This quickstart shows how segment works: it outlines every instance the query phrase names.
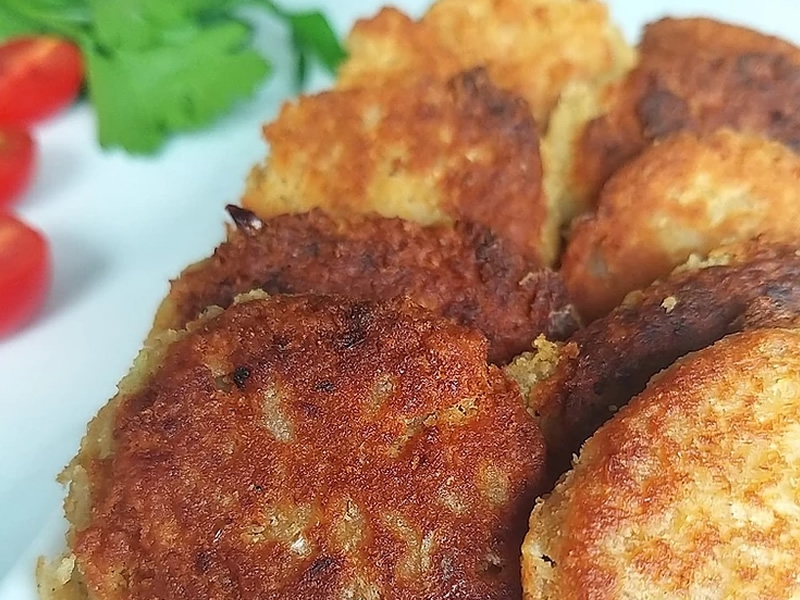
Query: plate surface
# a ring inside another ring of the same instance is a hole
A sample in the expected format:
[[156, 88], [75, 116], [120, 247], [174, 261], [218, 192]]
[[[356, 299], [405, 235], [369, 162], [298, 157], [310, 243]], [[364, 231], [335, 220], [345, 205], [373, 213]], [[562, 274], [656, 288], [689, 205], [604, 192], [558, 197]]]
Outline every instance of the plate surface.
[[[187, 264], [208, 254], [223, 237], [224, 204], [237, 201], [248, 169], [265, 154], [259, 125], [272, 117], [290, 91], [291, 58], [283, 51], [283, 31], [271, 30], [261, 37], [274, 43], [264, 49], [276, 59], [278, 74], [255, 98], [209, 130], [172, 140], [156, 158], [133, 158], [118, 152], [101, 152], [96, 144], [93, 117], [86, 106], [78, 106], [36, 132], [41, 148], [40, 171], [34, 188], [18, 209], [22, 216], [43, 230], [51, 240], [55, 264], [55, 283], [43, 315], [22, 333], [0, 343], [0, 458], [0, 600], [35, 600], [33, 570], [36, 555], [56, 553], [62, 543], [64, 526], [59, 512], [63, 491], [53, 479], [76, 451], [88, 419], [114, 394], [116, 383], [127, 370], [150, 325], [155, 308], [167, 290], [168, 281]], [[650, 0], [609, 0], [612, 13], [631, 41], [637, 39], [642, 24], [664, 15], [706, 15], [751, 26], [800, 43], [800, 5], [793, 0]], [[383, 3], [379, 0], [346, 1], [304, 0], [303, 5], [324, 7], [340, 32], [346, 31], [357, 16], [371, 14]], [[428, 3], [422, 0], [407, 0], [398, 4], [412, 14], [419, 14]], [[317, 73], [315, 87], [325, 86], [325, 78]]]

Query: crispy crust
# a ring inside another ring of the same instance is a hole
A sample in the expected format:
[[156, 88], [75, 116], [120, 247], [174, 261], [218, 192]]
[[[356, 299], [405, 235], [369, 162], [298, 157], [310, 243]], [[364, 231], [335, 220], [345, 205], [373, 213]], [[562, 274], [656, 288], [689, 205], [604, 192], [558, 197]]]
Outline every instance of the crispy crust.
[[265, 219], [278, 214], [305, 212], [319, 206], [335, 217], [374, 212], [386, 217], [398, 217], [423, 224], [448, 223], [464, 218], [484, 225], [508, 240], [519, 250], [549, 265], [555, 260], [559, 245], [558, 224], [550, 213], [541, 185], [542, 171], [537, 127], [524, 100], [492, 85], [481, 68], [454, 77], [449, 83], [428, 79], [409, 85], [390, 85], [357, 90], [326, 92], [286, 104], [277, 120], [263, 129], [271, 149], [265, 164], [252, 170], [242, 204]]
[[235, 296], [257, 287], [269, 293], [313, 293], [336, 294], [362, 299], [386, 299], [402, 295], [437, 313], [483, 332], [490, 341], [489, 360], [502, 364], [529, 348], [540, 332], [552, 339], [563, 339], [577, 330], [578, 322], [559, 275], [517, 255], [485, 228], [467, 224], [424, 227], [397, 219], [361, 218], [335, 222], [319, 210], [299, 215], [284, 215], [262, 222], [245, 211], [231, 207], [239, 222], [213, 256], [185, 270], [173, 284], [155, 319], [154, 334], [167, 329], [181, 329], [208, 305], [229, 306]]
[[800, 95], [800, 50], [785, 41], [746, 29], [706, 19], [664, 19], [647, 26], [639, 50], [640, 62], [622, 84], [615, 85], [604, 102], [607, 113], [589, 122], [577, 139], [569, 186], [571, 196], [594, 200], [611, 174], [655, 140], [677, 131], [686, 130], [704, 134], [725, 127], [768, 137], [800, 150], [800, 115], [796, 110], [796, 100]]
[[497, 368], [486, 366], [486, 342], [477, 334], [402, 301], [375, 303], [311, 296], [265, 298], [261, 296], [214, 313], [155, 347], [146, 348], [115, 399], [97, 416], [69, 470], [72, 530], [69, 537], [74, 572], [95, 600], [133, 600], [165, 597], [270, 598], [378, 598], [391, 590], [392, 597], [519, 599], [519, 549], [535, 494], [539, 492], [543, 458], [542, 434], [524, 409], [519, 393]]
[[744, 329], [789, 324], [800, 314], [800, 252], [795, 245], [789, 246], [748, 243], [714, 251], [706, 262], [700, 263], [694, 258], [664, 281], [629, 295], [620, 307], [575, 333], [563, 348], [557, 369], [530, 392], [528, 406], [535, 406], [542, 424], [555, 470], [566, 468], [570, 457], [590, 435], [620, 407], [644, 388], [650, 378], [685, 354], [706, 347], [727, 334]]
[[409, 83], [426, 76], [444, 81], [468, 67], [459, 58], [458, 54], [445, 47], [429, 27], [393, 7], [383, 7], [372, 17], [357, 20], [345, 41], [348, 57], [339, 68], [336, 85], [340, 89], [381, 86], [398, 82]]
[[758, 137], [722, 130], [703, 137], [683, 131], [649, 147], [613, 175], [601, 191], [596, 214], [580, 219], [573, 230], [562, 260], [561, 272], [583, 319], [590, 321], [608, 313], [632, 290], [639, 289], [664, 276], [694, 253], [703, 255], [723, 243], [748, 240], [764, 233], [772, 240], [789, 242], [800, 239], [800, 157], [781, 144]]
[[800, 331], [770, 329], [733, 335], [681, 361], [662, 374], [586, 443], [573, 469], [549, 497], [537, 503], [523, 549], [523, 579], [526, 600], [596, 598], [790, 598], [800, 593], [796, 567], [800, 557], [800, 536], [796, 500], [800, 492], [800, 454], [797, 443], [800, 414]]
[[626, 44], [620, 31], [610, 20], [607, 5], [594, 0], [473, 0], [467, 3], [462, 0], [438, 0], [422, 20], [433, 29], [447, 48], [457, 53], [466, 65], [487, 65], [492, 80], [502, 87], [514, 91], [528, 100], [538, 121], [546, 124], [559, 95], [567, 84], [574, 81], [596, 83], [618, 77], [629, 69], [634, 60], [634, 51]]
[[347, 40], [349, 58], [340, 69], [338, 84], [341, 88], [381, 85], [389, 81], [413, 81], [425, 76], [444, 78], [464, 69], [485, 66], [495, 83], [524, 97], [531, 106], [537, 120], [545, 125], [561, 92], [570, 82], [581, 81], [594, 84], [614, 78], [628, 70], [634, 61], [634, 51], [625, 42], [618, 28], [610, 22], [606, 5], [594, 0], [471, 0], [438, 0], [420, 21], [413, 20], [394, 9], [383, 9], [375, 17], [357, 22]]
[[546, 133], [542, 139], [541, 150], [543, 165], [543, 183], [545, 191], [553, 209], [558, 211], [560, 223], [567, 228], [575, 217], [589, 211], [592, 207], [586, 191], [580, 188], [580, 182], [574, 179], [573, 174], [577, 160], [576, 151], [577, 144], [587, 123], [606, 112], [615, 96], [616, 85], [612, 84], [601, 86], [593, 85], [582, 82], [575, 82], [565, 87], [551, 116]]

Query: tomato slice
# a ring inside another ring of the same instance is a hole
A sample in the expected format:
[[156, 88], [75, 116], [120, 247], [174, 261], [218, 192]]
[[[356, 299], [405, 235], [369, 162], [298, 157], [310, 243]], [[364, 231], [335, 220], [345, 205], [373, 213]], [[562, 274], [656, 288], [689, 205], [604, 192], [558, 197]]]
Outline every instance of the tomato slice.
[[11, 215], [0, 214], [0, 336], [4, 336], [16, 330], [30, 320], [41, 307], [46, 297], [51, 278], [51, 261], [48, 242], [40, 233]]
[[35, 142], [29, 133], [23, 130], [12, 129], [10, 130], [0, 130], [0, 210], [9, 205], [23, 193], [29, 185], [33, 175], [35, 159]]
[[54, 114], [69, 104], [77, 97], [83, 78], [83, 63], [79, 49], [70, 42], [51, 36], [15, 37], [0, 46], [0, 126], [26, 127]]

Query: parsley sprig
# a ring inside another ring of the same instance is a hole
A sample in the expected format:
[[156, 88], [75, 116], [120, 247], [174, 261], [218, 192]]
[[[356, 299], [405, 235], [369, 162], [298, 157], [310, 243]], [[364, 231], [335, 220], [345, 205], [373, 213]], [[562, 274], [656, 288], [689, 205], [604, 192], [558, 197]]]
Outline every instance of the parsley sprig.
[[253, 48], [253, 25], [242, 16], [248, 7], [264, 10], [288, 26], [295, 57], [297, 85], [303, 86], [310, 61], [317, 61], [332, 73], [345, 55], [335, 33], [320, 11], [290, 11], [269, 0], [5, 0], [0, 6], [0, 41], [21, 34], [54, 34], [69, 39], [80, 47], [84, 56], [88, 94], [96, 112], [100, 144], [105, 147], [119, 146], [132, 153], [150, 153], [158, 150], [172, 133], [201, 128], [232, 109], [236, 102], [251, 95], [272, 69], [270, 62]]

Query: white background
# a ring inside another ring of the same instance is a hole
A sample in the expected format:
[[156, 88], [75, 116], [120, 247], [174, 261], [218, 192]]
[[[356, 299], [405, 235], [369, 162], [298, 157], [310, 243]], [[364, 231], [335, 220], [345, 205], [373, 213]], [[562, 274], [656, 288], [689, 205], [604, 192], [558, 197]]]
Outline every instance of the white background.
[[[53, 479], [76, 451], [87, 422], [115, 391], [115, 385], [128, 368], [150, 326], [155, 307], [167, 291], [169, 278], [176, 276], [185, 265], [210, 253], [223, 236], [224, 204], [237, 201], [250, 166], [262, 158], [266, 150], [260, 138], [260, 124], [274, 116], [282, 100], [291, 92], [291, 70], [284, 31], [267, 25], [261, 40], [266, 52], [277, 59], [277, 75], [256, 97], [207, 131], [174, 139], [157, 158], [134, 158], [119, 152], [101, 152], [96, 144], [93, 116], [86, 106], [77, 106], [36, 132], [41, 151], [39, 171], [34, 188], [19, 207], [19, 214], [45, 232], [52, 244], [56, 277], [44, 312], [36, 322], [8, 340], [0, 340], [0, 599], [33, 600], [36, 596], [32, 573], [36, 555], [56, 552], [64, 538], [59, 506], [64, 492]], [[631, 41], [637, 40], [641, 24], [666, 14], [679, 15], [703, 14], [747, 24], [800, 42], [800, 4], [792, 0], [689, 1], [610, 0], [611, 11]], [[302, 4], [323, 6], [340, 33], [346, 32], [355, 17], [374, 13], [381, 1], [341, 2], [320, 0]], [[409, 0], [399, 5], [418, 16], [428, 2]], [[325, 79], [317, 73], [315, 86], [324, 85]]]

